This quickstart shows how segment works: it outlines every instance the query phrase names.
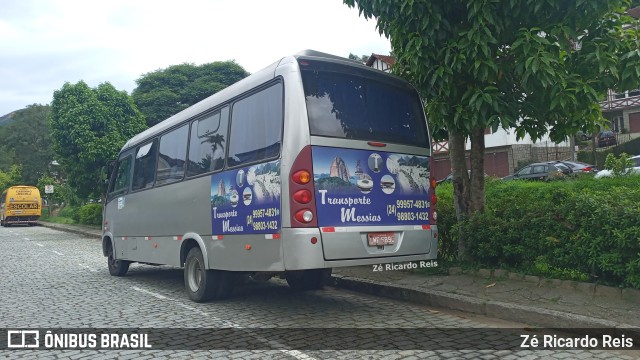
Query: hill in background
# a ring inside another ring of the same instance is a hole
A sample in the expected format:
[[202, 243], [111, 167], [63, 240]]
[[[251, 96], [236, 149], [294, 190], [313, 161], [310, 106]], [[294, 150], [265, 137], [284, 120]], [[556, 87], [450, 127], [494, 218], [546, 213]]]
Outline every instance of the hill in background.
[[0, 127], [5, 126], [15, 121], [15, 116], [18, 111], [21, 111], [19, 110], [18, 110], [2, 116], [0, 118]]

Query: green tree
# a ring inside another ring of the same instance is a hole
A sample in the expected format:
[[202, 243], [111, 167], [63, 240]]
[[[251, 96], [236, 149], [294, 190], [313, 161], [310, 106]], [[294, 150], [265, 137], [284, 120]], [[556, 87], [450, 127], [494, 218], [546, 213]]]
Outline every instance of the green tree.
[[[48, 200], [52, 204], [60, 204], [64, 203], [68, 204], [71, 203], [75, 204], [75, 199], [73, 195], [73, 190], [69, 188], [69, 186], [52, 176], [47, 174], [46, 174], [39, 178], [37, 182], [37, 186], [42, 196]], [[54, 185], [54, 192], [50, 194], [45, 194], [45, 185]]]
[[19, 165], [14, 165], [6, 172], [0, 171], [0, 194], [9, 187], [17, 185], [22, 185], [22, 167]]
[[33, 104], [24, 109], [14, 112], [13, 122], [6, 126], [0, 128], [0, 152], [4, 155], [0, 168], [7, 168], [12, 164], [22, 164], [22, 182], [27, 185], [35, 185], [39, 177], [46, 173], [49, 165], [54, 158], [54, 154], [48, 119], [51, 108], [47, 105]]
[[0, 130], [0, 171], [3, 170], [7, 171], [12, 165], [16, 164], [15, 159], [16, 156], [15, 151], [12, 147], [8, 146], [4, 140], [5, 136], [5, 129], [3, 126]]
[[[417, 87], [426, 103], [426, 111], [436, 130], [445, 130], [448, 135], [454, 187], [454, 204], [458, 221], [464, 220], [471, 213], [484, 210], [484, 132], [486, 128], [512, 129], [520, 139], [527, 134], [536, 140], [548, 132], [552, 140], [559, 141], [579, 130], [591, 132], [604, 121], [598, 101], [608, 88], [627, 89], [637, 87], [640, 75], [640, 54], [637, 28], [623, 26], [635, 21], [624, 13], [631, 2], [624, 0], [600, 1], [566, 0], [528, 1], [462, 0], [433, 1], [343, 0], [350, 7], [358, 6], [361, 16], [376, 19], [379, 32], [389, 37], [396, 57], [394, 72], [406, 77]], [[465, 155], [465, 139], [471, 140], [471, 179], [467, 174]], [[459, 237], [459, 256], [465, 256], [464, 238]]]
[[349, 59], [364, 63], [365, 63], [368, 61], [369, 57], [368, 55], [364, 55], [358, 56], [352, 53], [350, 53], [348, 57]]
[[109, 83], [100, 84], [97, 88], [91, 88], [81, 81], [76, 84], [65, 83], [62, 88], [54, 92], [50, 120], [53, 140], [58, 162], [62, 167], [69, 185], [75, 190], [78, 197], [85, 200], [89, 197], [97, 198], [104, 190], [99, 181], [101, 168], [110, 160], [115, 158], [121, 148], [128, 139], [146, 128], [144, 118], [135, 105], [131, 97], [124, 91], [118, 91]]
[[152, 126], [183, 110], [249, 75], [242, 67], [233, 61], [218, 61], [197, 66], [193, 64], [186, 63], [169, 67], [145, 74], [136, 81], [137, 86], [132, 93], [133, 98], [140, 111], [145, 115], [148, 126]]
[[629, 156], [629, 155], [624, 152], [620, 154], [619, 158], [617, 158], [610, 152], [606, 157], [604, 167], [606, 169], [611, 170], [612, 175], [615, 176], [627, 175], [631, 173], [629, 169], [633, 167], [634, 163], [632, 159]]

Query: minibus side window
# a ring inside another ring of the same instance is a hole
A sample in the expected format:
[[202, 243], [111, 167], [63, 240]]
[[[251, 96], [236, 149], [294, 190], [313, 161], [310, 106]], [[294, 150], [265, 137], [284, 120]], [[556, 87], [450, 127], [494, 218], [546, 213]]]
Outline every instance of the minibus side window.
[[115, 179], [111, 184], [111, 188], [109, 189], [109, 193], [119, 193], [127, 191], [129, 187], [131, 170], [131, 156], [128, 156], [119, 160], [115, 170]]
[[153, 186], [156, 172], [155, 170], [156, 164], [157, 141], [153, 141], [139, 147], [136, 153], [133, 178], [132, 190], [137, 190], [147, 188]]
[[227, 106], [222, 109], [200, 119], [193, 121], [191, 127], [191, 133], [189, 149], [189, 159], [188, 176], [194, 176], [222, 169], [224, 165], [224, 155], [227, 143], [229, 107]]
[[187, 149], [188, 125], [185, 125], [164, 135], [160, 139], [159, 154], [156, 168], [157, 168], [156, 180], [157, 184], [165, 184], [181, 180], [184, 176], [185, 168], [185, 161]]
[[277, 157], [280, 153], [283, 117], [283, 86], [280, 82], [251, 95], [236, 102], [232, 109], [230, 139], [227, 166], [231, 167], [259, 161]]

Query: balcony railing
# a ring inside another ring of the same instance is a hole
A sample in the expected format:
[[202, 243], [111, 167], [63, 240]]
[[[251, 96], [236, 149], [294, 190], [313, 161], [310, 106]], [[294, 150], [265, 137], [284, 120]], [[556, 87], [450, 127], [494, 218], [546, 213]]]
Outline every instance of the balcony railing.
[[608, 100], [600, 102], [600, 104], [603, 110], [620, 110], [627, 107], [631, 107], [640, 106], [640, 96], [634, 96], [632, 97], [627, 97], [616, 99], [611, 97], [610, 96]]
[[433, 141], [435, 142], [432, 142], [432, 149], [434, 154], [443, 153], [448, 153], [449, 149], [449, 146], [448, 141], [437, 142]]

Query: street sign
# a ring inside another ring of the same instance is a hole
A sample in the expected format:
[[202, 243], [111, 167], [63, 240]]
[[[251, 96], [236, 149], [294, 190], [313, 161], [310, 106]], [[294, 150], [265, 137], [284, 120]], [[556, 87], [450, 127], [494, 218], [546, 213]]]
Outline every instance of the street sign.
[[54, 186], [52, 185], [45, 185], [45, 192], [46, 194], [50, 194], [54, 192]]

